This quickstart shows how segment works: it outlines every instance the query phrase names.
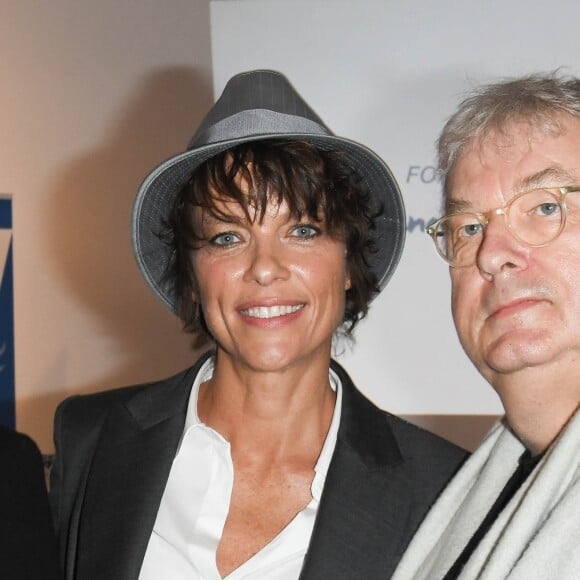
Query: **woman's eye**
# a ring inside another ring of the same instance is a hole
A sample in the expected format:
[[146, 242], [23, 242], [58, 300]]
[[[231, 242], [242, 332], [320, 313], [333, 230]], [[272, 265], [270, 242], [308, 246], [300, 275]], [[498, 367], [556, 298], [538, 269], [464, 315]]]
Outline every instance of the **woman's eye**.
[[294, 227], [291, 232], [291, 235], [303, 239], [309, 239], [314, 237], [320, 234], [320, 230], [313, 226], [301, 224]]
[[225, 247], [230, 246], [240, 241], [238, 235], [232, 232], [225, 232], [216, 235], [210, 238], [209, 242], [211, 245]]

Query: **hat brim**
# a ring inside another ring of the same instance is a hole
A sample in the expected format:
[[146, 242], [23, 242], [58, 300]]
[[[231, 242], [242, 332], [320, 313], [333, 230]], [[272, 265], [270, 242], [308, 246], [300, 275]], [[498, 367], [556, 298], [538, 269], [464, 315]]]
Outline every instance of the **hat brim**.
[[406, 226], [405, 210], [398, 185], [391, 171], [384, 161], [371, 150], [356, 142], [332, 135], [293, 134], [285, 133], [275, 134], [270, 133], [212, 143], [174, 156], [159, 165], [145, 178], [137, 193], [132, 216], [132, 241], [137, 263], [147, 283], [164, 305], [176, 313], [177, 309], [176, 300], [172, 290], [165, 278], [167, 267], [171, 258], [171, 250], [160, 238], [176, 195], [187, 181], [195, 168], [210, 158], [239, 144], [259, 140], [301, 140], [309, 142], [321, 150], [337, 149], [342, 151], [346, 161], [356, 169], [370, 194], [373, 210], [383, 210], [380, 216], [374, 220], [375, 226], [372, 236], [377, 251], [369, 257], [370, 266], [377, 279], [380, 291], [385, 287], [392, 275], [402, 255]]

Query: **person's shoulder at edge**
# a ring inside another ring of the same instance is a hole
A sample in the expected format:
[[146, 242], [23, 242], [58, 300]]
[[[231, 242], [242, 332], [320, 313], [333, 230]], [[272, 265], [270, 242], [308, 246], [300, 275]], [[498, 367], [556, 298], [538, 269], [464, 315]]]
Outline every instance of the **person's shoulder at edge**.
[[24, 453], [27, 455], [34, 455], [39, 454], [38, 448], [32, 439], [28, 435], [0, 425], [0, 451], [3, 455], [9, 453], [10, 455], [18, 453]]
[[[15, 478], [20, 478], [28, 474], [35, 476], [42, 473], [42, 458], [39, 449], [32, 439], [27, 435], [0, 425], [0, 463], [2, 467], [3, 476], [0, 480], [0, 490], [11, 483], [10, 475], [14, 475]], [[7, 471], [9, 465], [11, 467], [18, 466], [18, 470], [12, 474]]]
[[58, 565], [56, 555], [56, 542], [52, 528], [44, 475], [42, 456], [35, 442], [28, 435], [0, 426], [0, 469], [2, 473], [0, 480], [0, 561], [2, 565], [1, 577], [5, 580], [26, 578], [32, 580], [39, 579], [50, 580], [58, 578]]

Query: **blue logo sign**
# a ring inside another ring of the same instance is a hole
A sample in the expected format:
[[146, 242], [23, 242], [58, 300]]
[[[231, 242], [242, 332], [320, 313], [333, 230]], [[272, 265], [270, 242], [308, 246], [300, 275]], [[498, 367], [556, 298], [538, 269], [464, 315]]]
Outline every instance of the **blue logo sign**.
[[0, 196], [0, 425], [15, 428], [15, 375], [14, 352], [14, 312], [13, 289], [12, 238], [12, 217], [11, 198], [4, 196]]

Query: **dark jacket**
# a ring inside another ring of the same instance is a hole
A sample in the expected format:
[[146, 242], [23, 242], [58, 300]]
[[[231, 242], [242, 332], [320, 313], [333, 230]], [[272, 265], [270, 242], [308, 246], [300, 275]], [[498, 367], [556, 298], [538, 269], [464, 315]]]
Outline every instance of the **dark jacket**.
[[[68, 399], [58, 408], [55, 420], [56, 461], [52, 471], [52, 501], [60, 542], [60, 552], [67, 580], [137, 580], [172, 463], [183, 429], [190, 391], [205, 355], [191, 368], [169, 379], [154, 383]], [[333, 361], [332, 367], [341, 379], [343, 387], [342, 412], [335, 451], [329, 469], [310, 544], [300, 580], [384, 579], [390, 576], [418, 525], [441, 490], [465, 458], [465, 452], [441, 439], [377, 408], [357, 390], [344, 370]]]
[[41, 455], [36, 445], [29, 437], [0, 426], [0, 579], [5, 580], [53, 580], [58, 578], [58, 562], [55, 537], [50, 514]]

